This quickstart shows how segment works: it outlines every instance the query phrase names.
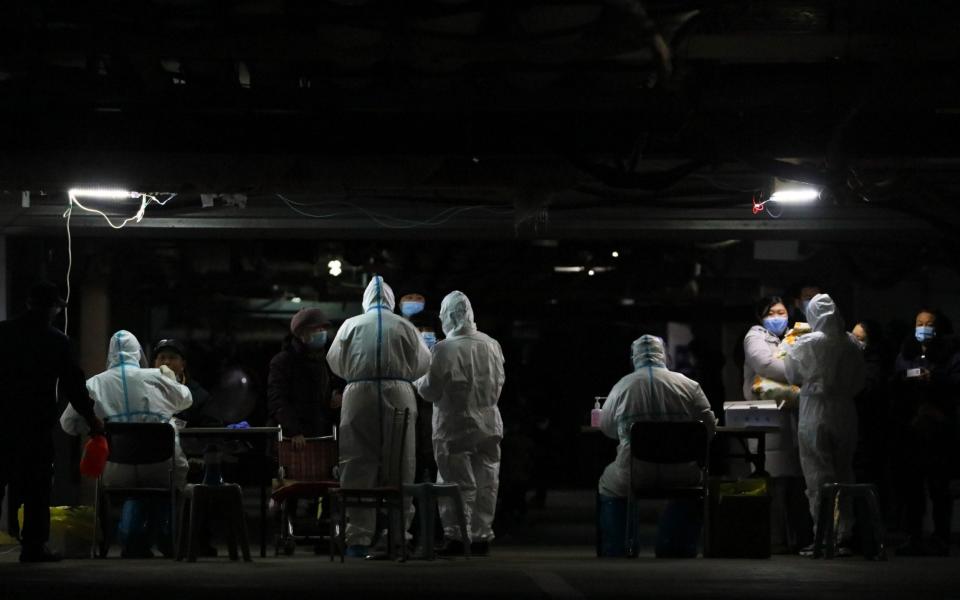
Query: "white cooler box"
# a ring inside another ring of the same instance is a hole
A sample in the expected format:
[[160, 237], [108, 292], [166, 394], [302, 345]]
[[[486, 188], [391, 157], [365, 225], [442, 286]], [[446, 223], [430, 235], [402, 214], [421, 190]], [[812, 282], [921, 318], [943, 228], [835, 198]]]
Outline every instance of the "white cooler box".
[[[773, 477], [788, 476], [799, 476], [801, 473], [796, 445], [796, 423], [792, 413], [779, 410], [774, 400], [758, 400], [754, 401], [724, 402], [725, 426], [736, 427], [764, 426], [781, 428], [781, 432], [766, 434], [765, 440], [766, 444], [766, 469]], [[751, 453], [757, 450], [757, 442], [751, 439], [748, 443]]]
[[777, 407], [776, 401], [770, 400], [760, 400], [756, 401], [750, 401], [724, 402], [725, 426], [736, 427], [762, 426], [781, 427], [783, 414]]

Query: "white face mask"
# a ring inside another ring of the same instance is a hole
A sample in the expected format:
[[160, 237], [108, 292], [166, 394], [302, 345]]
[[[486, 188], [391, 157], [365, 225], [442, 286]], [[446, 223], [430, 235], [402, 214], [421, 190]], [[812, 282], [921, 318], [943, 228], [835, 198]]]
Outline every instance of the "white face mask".
[[433, 331], [429, 332], [422, 332], [421, 334], [422, 338], [429, 349], [433, 349], [437, 342], [436, 335]]
[[325, 347], [327, 341], [328, 335], [327, 331], [321, 330], [314, 333], [307, 342], [306, 345], [311, 349], [321, 349]]

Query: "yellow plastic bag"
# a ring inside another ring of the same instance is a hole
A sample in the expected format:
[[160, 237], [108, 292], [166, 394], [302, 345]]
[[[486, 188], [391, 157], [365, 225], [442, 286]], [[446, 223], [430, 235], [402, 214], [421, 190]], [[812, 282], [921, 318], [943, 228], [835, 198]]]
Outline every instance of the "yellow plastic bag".
[[798, 401], [800, 389], [798, 386], [777, 382], [761, 376], [757, 375], [754, 379], [752, 390], [754, 397], [759, 400], [776, 400], [779, 409], [785, 402], [789, 406], [794, 405]]
[[784, 339], [780, 346], [779, 351], [785, 356], [788, 347], [794, 345], [799, 337], [813, 331], [809, 324], [801, 322], [797, 322], [785, 335]]
[[767, 496], [767, 483], [765, 479], [742, 479], [744, 480], [723, 482], [719, 483], [717, 487], [717, 495], [721, 497], [726, 496]]
[[[58, 506], [50, 508], [50, 536], [49, 545], [52, 550], [60, 553], [67, 558], [81, 558], [89, 556], [91, 546], [94, 540], [94, 508], [90, 506]], [[18, 518], [21, 528], [23, 521], [23, 508], [19, 507]]]

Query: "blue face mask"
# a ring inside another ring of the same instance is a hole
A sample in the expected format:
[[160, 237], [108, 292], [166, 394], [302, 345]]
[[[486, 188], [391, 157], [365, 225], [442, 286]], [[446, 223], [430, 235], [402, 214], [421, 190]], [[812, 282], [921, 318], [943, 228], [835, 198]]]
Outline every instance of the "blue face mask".
[[427, 347], [432, 350], [434, 346], [435, 346], [437, 342], [436, 335], [434, 332], [422, 332], [421, 335]]
[[325, 347], [328, 337], [328, 333], [324, 330], [320, 330], [322, 331], [315, 332], [307, 342], [307, 346], [311, 349], [321, 349]]
[[931, 340], [935, 337], [936, 333], [935, 328], [931, 326], [920, 326], [915, 328], [915, 337], [918, 342], [923, 342]]
[[763, 326], [771, 333], [779, 337], [782, 336], [787, 329], [788, 323], [788, 319], [785, 317], [768, 317], [763, 319]]
[[425, 302], [401, 302], [401, 313], [406, 317], [410, 317], [423, 311], [425, 307]]

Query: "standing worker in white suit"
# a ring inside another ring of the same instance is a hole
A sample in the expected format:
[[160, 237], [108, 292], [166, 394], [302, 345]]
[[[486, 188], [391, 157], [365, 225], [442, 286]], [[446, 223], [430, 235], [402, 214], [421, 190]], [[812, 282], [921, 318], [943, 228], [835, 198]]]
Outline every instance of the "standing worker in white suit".
[[429, 373], [417, 383], [420, 395], [435, 406], [433, 418], [433, 445], [438, 468], [438, 483], [456, 483], [460, 487], [470, 539], [463, 541], [452, 507], [445, 503], [441, 504], [441, 518], [448, 543], [444, 550], [445, 555], [463, 552], [463, 544], [471, 542], [472, 553], [486, 555], [494, 535], [492, 528], [495, 512], [499, 481], [500, 445], [503, 435], [503, 424], [497, 404], [505, 379], [503, 354], [499, 342], [477, 330], [470, 301], [463, 292], [453, 291], [442, 300], [440, 315], [445, 338], [434, 347], [432, 364]]
[[[404, 448], [403, 483], [412, 483], [415, 475], [415, 447], [416, 397], [412, 382], [425, 374], [430, 366], [430, 353], [416, 328], [406, 319], [394, 313], [395, 299], [393, 290], [376, 274], [365, 290], [362, 303], [363, 313], [344, 322], [335, 336], [327, 355], [327, 360], [332, 372], [348, 382], [343, 395], [340, 426], [340, 451], [341, 485], [346, 488], [370, 488], [378, 486], [381, 465], [393, 459], [383, 446], [391, 420], [382, 418], [386, 411], [409, 408], [410, 414]], [[348, 513], [348, 525], [345, 533], [348, 556], [361, 557], [366, 556], [374, 534], [376, 517], [372, 509], [350, 509]], [[413, 510], [411, 502], [407, 510], [406, 528], [412, 518]]]
[[[857, 417], [854, 397], [865, 385], [866, 368], [862, 353], [846, 331], [839, 311], [829, 295], [819, 293], [808, 302], [805, 311], [813, 332], [802, 336], [788, 351], [784, 361], [788, 381], [800, 386], [799, 441], [800, 460], [806, 482], [811, 514], [816, 525], [820, 498], [820, 487], [825, 483], [854, 483], [853, 459], [857, 438]], [[849, 503], [843, 503], [840, 516], [841, 554], [849, 554], [848, 541], [853, 529]], [[812, 545], [800, 552], [805, 556], [813, 553]]]

